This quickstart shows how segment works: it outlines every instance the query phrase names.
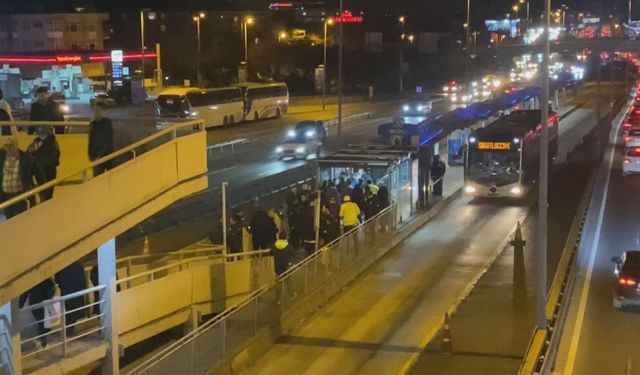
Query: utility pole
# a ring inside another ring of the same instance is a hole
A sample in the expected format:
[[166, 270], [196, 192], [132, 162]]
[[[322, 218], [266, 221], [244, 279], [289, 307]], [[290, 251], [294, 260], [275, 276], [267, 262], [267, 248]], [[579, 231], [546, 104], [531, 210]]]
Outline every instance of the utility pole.
[[470, 16], [471, 0], [467, 0], [466, 22], [465, 27], [465, 65], [465, 77], [468, 83], [470, 79], [470, 56], [469, 47], [470, 33], [469, 35], [470, 27]]
[[539, 202], [538, 223], [537, 286], [536, 303], [537, 307], [536, 316], [536, 324], [538, 329], [547, 329], [546, 308], [547, 280], [547, 238], [548, 224], [547, 220], [548, 210], [548, 196], [549, 132], [548, 128], [549, 114], [549, 79], [550, 47], [550, 22], [551, 0], [545, 0], [544, 7], [543, 57], [542, 68], [541, 66], [543, 79], [541, 104], [541, 120], [542, 128], [541, 132], [540, 151]]
[[344, 0], [340, 0], [339, 9], [339, 51], [338, 74], [338, 135], [340, 135], [342, 131], [343, 100], [343, 66], [344, 44], [344, 37], [343, 33], [344, 25], [343, 19], [344, 5]]
[[140, 11], [140, 18], [141, 40], [141, 67], [142, 83], [142, 87], [144, 87], [145, 71], [145, 27], [144, 14], [144, 10]]

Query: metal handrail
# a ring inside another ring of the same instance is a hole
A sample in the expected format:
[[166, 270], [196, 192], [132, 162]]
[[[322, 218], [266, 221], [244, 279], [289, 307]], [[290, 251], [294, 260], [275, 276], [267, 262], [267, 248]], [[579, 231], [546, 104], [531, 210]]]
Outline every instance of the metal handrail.
[[[90, 162], [88, 165], [66, 175], [55, 179], [39, 186], [29, 191], [19, 195], [0, 204], [0, 210], [4, 210], [8, 207], [20, 202], [36, 196], [48, 189], [61, 184], [65, 181], [71, 179], [75, 176], [85, 173], [100, 165], [126, 154], [133, 152], [134, 158], [137, 156], [135, 150], [136, 149], [169, 134], [172, 134], [172, 140], [177, 138], [177, 131], [184, 128], [196, 128], [196, 131], [204, 131], [203, 120], [195, 120], [193, 121], [173, 124], [173, 125], [141, 140], [101, 158]], [[0, 122], [1, 125], [6, 122]]]
[[0, 126], [5, 126], [28, 127], [55, 126], [78, 127], [89, 127], [90, 121], [35, 121], [17, 120], [12, 121], [0, 121]]
[[59, 302], [63, 302], [71, 299], [81, 297], [88, 294], [101, 291], [107, 288], [103, 285], [101, 285], [86, 289], [76, 292], [62, 296], [46, 300], [36, 304], [27, 306], [21, 309], [23, 311], [29, 311], [41, 308], [45, 307], [44, 306]]
[[304, 268], [312, 261], [323, 254], [325, 249], [336, 245], [343, 240], [347, 239], [360, 230], [364, 225], [377, 222], [379, 218], [384, 216], [396, 208], [397, 204], [393, 201], [390, 205], [357, 227], [345, 233], [316, 251], [286, 271], [277, 278], [276, 283], [264, 285], [253, 292], [240, 302], [228, 308], [210, 320], [203, 324], [168, 346], [154, 356], [143, 362], [130, 371], [129, 374], [137, 373], [141, 369], [152, 365], [159, 362], [179, 349], [184, 344], [188, 342], [212, 326], [218, 324], [262, 296], [278, 283], [284, 283], [286, 279], [290, 278], [295, 272]]

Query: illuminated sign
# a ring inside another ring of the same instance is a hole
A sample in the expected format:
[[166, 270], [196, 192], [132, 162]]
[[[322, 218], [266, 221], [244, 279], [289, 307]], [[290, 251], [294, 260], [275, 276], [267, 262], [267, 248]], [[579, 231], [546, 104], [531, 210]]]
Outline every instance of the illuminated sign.
[[114, 86], [123, 86], [123, 65], [124, 55], [122, 50], [112, 50], [111, 53], [111, 67], [112, 67], [111, 71], [112, 81]]
[[275, 2], [277, 3], [272, 3], [269, 5], [269, 9], [273, 10], [286, 9], [290, 9], [294, 8], [294, 4], [290, 2]]
[[361, 16], [354, 16], [351, 12], [347, 10], [348, 11], [344, 11], [340, 17], [333, 17], [333, 22], [336, 23], [362, 23], [363, 21], [363, 17]]
[[111, 51], [111, 62], [114, 63], [122, 63], [124, 59], [124, 55], [122, 50], [115, 50]]
[[478, 144], [477, 148], [480, 150], [511, 150], [512, 146], [510, 142], [478, 142]]
[[503, 19], [501, 20], [486, 20], [485, 25], [487, 29], [490, 33], [501, 33], [508, 34], [512, 37], [516, 37], [518, 32], [519, 24], [519, 20], [515, 19]]
[[68, 56], [56, 56], [55, 58], [57, 63], [78, 63], [82, 62], [82, 57], [78, 55], [72, 55]]

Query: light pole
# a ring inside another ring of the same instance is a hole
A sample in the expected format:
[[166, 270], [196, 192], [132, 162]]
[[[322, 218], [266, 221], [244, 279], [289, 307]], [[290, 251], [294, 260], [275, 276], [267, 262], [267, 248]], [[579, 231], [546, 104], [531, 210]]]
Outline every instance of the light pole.
[[141, 35], [140, 33], [141, 39], [141, 58], [142, 56], [141, 63], [142, 86], [144, 88], [145, 70], [145, 27], [144, 14], [144, 10], [140, 10], [140, 23]]
[[324, 23], [324, 35], [323, 58], [323, 71], [322, 94], [322, 106], [323, 112], [326, 108], [326, 95], [327, 73], [327, 56], [328, 34], [328, 27], [334, 24], [333, 18], [328, 18]]
[[630, 25], [632, 18], [632, 0], [629, 0], [628, 3], [628, 22]]
[[530, 5], [529, 0], [519, 0], [519, 3], [524, 6], [526, 3], [526, 20], [528, 21], [530, 17]]
[[513, 5], [512, 8], [514, 10], [515, 14], [515, 18], [518, 19], [519, 19], [519, 9], [520, 9], [519, 5], [515, 4], [517, 5]]
[[404, 56], [404, 40], [406, 36], [404, 32], [405, 24], [405, 16], [399, 16], [398, 20], [400, 27], [401, 34], [400, 38], [399, 51], [399, 92], [402, 93], [404, 89], [404, 78], [403, 74]]
[[470, 30], [470, 20], [471, 0], [467, 0], [466, 21], [465, 26], [464, 24], [465, 30], [465, 72], [466, 80], [469, 81], [470, 79], [470, 54], [469, 50]]
[[193, 17], [193, 19], [196, 23], [197, 39], [197, 67], [196, 69], [198, 86], [203, 88], [203, 83], [201, 71], [201, 34], [200, 21], [205, 18], [205, 12], [201, 12]]
[[540, 173], [539, 177], [540, 181], [539, 192], [538, 245], [537, 284], [536, 303], [537, 307], [536, 312], [536, 321], [537, 329], [543, 330], [547, 328], [546, 309], [547, 279], [547, 238], [548, 224], [547, 220], [548, 210], [548, 181], [549, 147], [548, 143], [549, 139], [548, 123], [549, 113], [549, 94], [550, 32], [551, 0], [545, 0], [544, 5], [543, 59], [541, 68], [543, 78], [542, 93], [540, 102], [541, 110], [541, 123], [542, 125], [540, 147]]
[[244, 18], [243, 24], [244, 38], [244, 54], [245, 68], [247, 73], [247, 77], [249, 75], [248, 56], [248, 26], [253, 24], [254, 22], [254, 18], [250, 16]]
[[338, 74], [338, 133], [340, 136], [342, 129], [342, 123], [343, 101], [343, 65], [344, 43], [344, 36], [343, 32], [344, 26], [343, 18], [344, 10], [344, 0], [340, 0], [339, 7], [339, 49]]

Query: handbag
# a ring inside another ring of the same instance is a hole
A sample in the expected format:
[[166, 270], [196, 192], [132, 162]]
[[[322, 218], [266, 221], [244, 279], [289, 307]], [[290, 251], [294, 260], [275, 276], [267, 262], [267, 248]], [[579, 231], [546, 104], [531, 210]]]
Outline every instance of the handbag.
[[[44, 306], [44, 323], [43, 321], [44, 328], [49, 329], [55, 328], [61, 325], [62, 321], [62, 302], [54, 302], [56, 303], [51, 303]], [[54, 289], [54, 293], [53, 297], [54, 299], [61, 296], [61, 292], [59, 286], [53, 281]]]

